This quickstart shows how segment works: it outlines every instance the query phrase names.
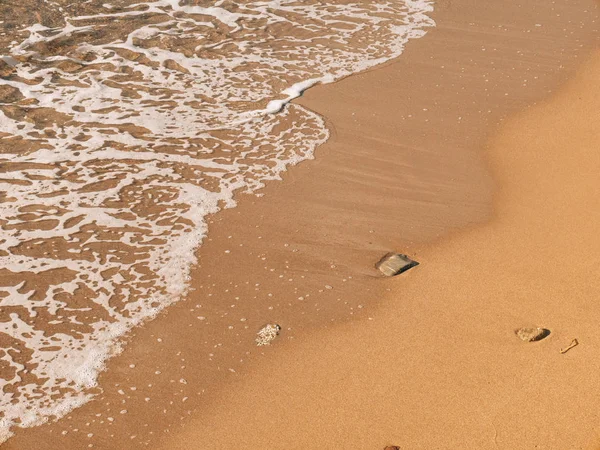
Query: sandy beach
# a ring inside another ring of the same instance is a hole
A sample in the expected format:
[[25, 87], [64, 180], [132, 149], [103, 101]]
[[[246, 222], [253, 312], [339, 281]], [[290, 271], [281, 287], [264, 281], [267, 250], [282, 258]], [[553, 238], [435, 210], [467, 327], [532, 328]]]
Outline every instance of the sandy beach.
[[[494, 196], [494, 217], [488, 224], [456, 234], [419, 251], [421, 265], [405, 277], [384, 281], [391, 290], [369, 320], [357, 321], [313, 334], [304, 341], [286, 345], [277, 352], [276, 368], [267, 363], [226, 394], [214, 415], [201, 415], [160, 448], [382, 448], [392, 444], [404, 449], [459, 448], [565, 449], [570, 448], [594, 449], [599, 447], [597, 404], [600, 385], [596, 315], [600, 285], [593, 275], [600, 261], [597, 228], [599, 202], [593, 193], [597, 192], [599, 169], [597, 111], [600, 106], [600, 53], [596, 53], [570, 82], [547, 101], [510, 118], [489, 141], [486, 153], [498, 186]], [[540, 342], [524, 343], [515, 337], [515, 330], [521, 326], [547, 327], [552, 333]], [[575, 338], [578, 344], [567, 350]]]
[[[596, 275], [600, 259], [598, 231], [600, 167], [598, 114], [600, 103], [597, 1], [585, 0], [517, 4], [439, 0], [432, 15], [437, 26], [410, 44], [398, 59], [332, 84], [312, 88], [295, 102], [324, 117], [331, 136], [311, 160], [285, 171], [282, 182], [269, 182], [259, 197], [241, 194], [236, 208], [223, 210], [210, 218], [208, 238], [201, 245], [188, 296], [128, 335], [123, 351], [109, 361], [91, 401], [60, 420], [34, 428], [20, 429], [1, 448], [202, 449], [314, 448], [381, 449], [393, 444], [403, 449], [546, 449], [599, 448], [598, 399], [600, 383], [596, 317], [600, 286]], [[400, 251], [421, 262], [419, 266], [395, 278], [382, 278], [373, 265], [388, 251]], [[256, 332], [266, 323], [279, 323], [282, 332], [271, 346], [255, 347]], [[514, 335], [519, 327], [546, 327], [551, 334], [540, 342], [524, 343]], [[576, 339], [578, 345], [561, 354]]]

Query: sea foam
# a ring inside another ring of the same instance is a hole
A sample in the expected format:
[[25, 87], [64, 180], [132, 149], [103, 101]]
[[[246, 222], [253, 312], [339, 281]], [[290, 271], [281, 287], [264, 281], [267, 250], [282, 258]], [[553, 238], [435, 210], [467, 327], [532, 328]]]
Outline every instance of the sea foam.
[[123, 0], [99, 6], [77, 1], [61, 10], [61, 19], [44, 20], [46, 11], [40, 10], [41, 23], [24, 24], [1, 50], [0, 60], [0, 388], [0, 441], [8, 437], [13, 426], [29, 427], [60, 416], [88, 401], [106, 360], [119, 350], [119, 338], [187, 293], [190, 267], [196, 262], [195, 251], [207, 233], [206, 216], [235, 205], [235, 192], [255, 193], [269, 180], [277, 180], [288, 166], [312, 158], [315, 148], [329, 138], [324, 122], [316, 113], [289, 102], [317, 83], [329, 83], [399, 56], [408, 40], [423, 36], [427, 27], [433, 26], [431, 1], [306, 1], [284, 0], [235, 2], [168, 0], [135, 3]]

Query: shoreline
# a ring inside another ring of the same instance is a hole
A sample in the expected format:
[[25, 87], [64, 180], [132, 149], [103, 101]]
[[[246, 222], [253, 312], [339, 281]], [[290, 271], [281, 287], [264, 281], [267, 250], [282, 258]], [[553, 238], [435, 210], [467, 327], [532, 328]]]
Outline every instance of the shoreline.
[[[371, 318], [315, 332], [305, 341], [288, 343], [276, 349], [276, 370], [265, 361], [214, 405], [210, 415], [199, 415], [181, 431], [165, 440], [160, 448], [260, 448], [274, 445], [278, 448], [384, 448], [389, 445], [412, 449], [451, 448], [576, 448], [597, 449], [600, 445], [596, 406], [600, 386], [597, 323], [599, 284], [594, 275], [600, 259], [597, 225], [600, 214], [598, 188], [600, 131], [592, 113], [600, 108], [600, 47], [556, 94], [534, 106], [511, 116], [491, 137], [485, 149], [498, 182], [494, 203], [497, 215], [487, 223], [422, 248], [422, 265], [405, 276], [384, 280], [392, 288]], [[547, 327], [551, 334], [539, 342], [523, 342], [514, 334], [517, 328], [532, 326]], [[555, 264], [565, 254], [570, 256], [566, 264]]]
[[[418, 69], [422, 71], [426, 53], [444, 37], [427, 37], [411, 42], [399, 59], [330, 85], [315, 87], [297, 102], [326, 117], [333, 138], [317, 150], [317, 159], [294, 168], [284, 174], [284, 181], [267, 185], [264, 199], [239, 196], [239, 207], [215, 215], [207, 238], [199, 252], [201, 262], [193, 278], [193, 290], [188, 299], [175, 305], [156, 319], [133, 333], [123, 354], [110, 361], [100, 383], [104, 391], [97, 399], [70, 414], [71, 419], [30, 430], [17, 430], [17, 437], [8, 441], [5, 448], [24, 448], [47, 439], [46, 434], [68, 432], [57, 445], [78, 446], [89, 433], [95, 448], [113, 448], [117, 436], [128, 437], [127, 448], [141, 447], [156, 438], [143, 428], [162, 433], [157, 421], [165, 419], [166, 430], [181, 422], [181, 418], [202, 413], [208, 403], [217, 402], [224, 391], [238, 384], [236, 373], [248, 374], [282, 356], [276, 348], [253, 349], [253, 334], [267, 321], [283, 322], [284, 329], [280, 339], [307, 339], [330, 322], [345, 322], [376, 311], [385, 300], [379, 300], [387, 288], [375, 278], [372, 265], [385, 250], [425, 253], [438, 237], [489, 219], [492, 185], [478, 149], [487, 132], [465, 138], [459, 133], [463, 126], [471, 131], [478, 129], [468, 115], [457, 125], [434, 123], [405, 126], [413, 135], [403, 135], [400, 143], [389, 139], [402, 134], [394, 128], [398, 122], [370, 115], [398, 114], [396, 104], [390, 110], [369, 108], [369, 95], [388, 95], [395, 99], [403, 98], [405, 88], [388, 86], [380, 94], [368, 87], [412, 70], [412, 82], [419, 80]], [[518, 104], [528, 104], [543, 97], [544, 83], [554, 86], [567, 76], [556, 71], [536, 87], [522, 92]], [[459, 148], [440, 162], [439, 132], [427, 138], [419, 135], [424, 129], [435, 130], [455, 127], [441, 149]], [[426, 108], [421, 102], [427, 86], [424, 81], [401, 106], [404, 112]], [[144, 438], [129, 439], [128, 430], [134, 425], [145, 433]], [[249, 300], [232, 311], [226, 302], [237, 297]], [[355, 121], [342, 104], [351, 104], [359, 116]], [[213, 326], [210, 337], [197, 328], [206, 324]], [[443, 31], [431, 30], [427, 34], [451, 33], [451, 23]], [[144, 390], [144, 382], [150, 378], [154, 387]], [[239, 363], [251, 351], [251, 363]], [[395, 173], [407, 174], [406, 179], [395, 180]], [[439, 117], [446, 120], [451, 116], [446, 110]], [[431, 120], [435, 120], [436, 110], [430, 107]], [[451, 82], [463, 78], [450, 73]], [[361, 95], [356, 86], [369, 88]], [[502, 87], [501, 81], [496, 81], [495, 90]], [[397, 230], [408, 231], [399, 238]], [[211, 305], [208, 294], [217, 299]], [[483, 120], [489, 130], [491, 120]], [[244, 254], [233, 251], [243, 247]], [[126, 386], [127, 394], [118, 393]], [[328, 192], [327, 199], [318, 192]], [[161, 413], [166, 406], [168, 417]], [[443, 79], [444, 71], [435, 75]], [[210, 350], [226, 347], [227, 351]], [[272, 215], [283, 210], [282, 216]]]

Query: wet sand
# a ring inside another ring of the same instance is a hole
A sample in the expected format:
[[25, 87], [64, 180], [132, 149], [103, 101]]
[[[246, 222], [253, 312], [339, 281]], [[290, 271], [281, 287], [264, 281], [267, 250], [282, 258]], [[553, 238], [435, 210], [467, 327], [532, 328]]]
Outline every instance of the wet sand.
[[[199, 417], [161, 448], [360, 448], [381, 449], [392, 444], [404, 449], [460, 448], [563, 449], [591, 449], [600, 446], [598, 412], [600, 386], [598, 325], [600, 283], [596, 275], [600, 260], [598, 225], [600, 221], [600, 166], [598, 114], [600, 107], [600, 51], [596, 53], [572, 81], [548, 101], [510, 118], [490, 140], [486, 152], [498, 187], [494, 197], [494, 218], [489, 223], [422, 249], [421, 265], [406, 275], [384, 281], [392, 290], [370, 319], [343, 325], [329, 331], [316, 333], [278, 353], [276, 368], [265, 365], [224, 396], [213, 415]], [[552, 333], [541, 341], [526, 344], [515, 336], [514, 330], [523, 326], [544, 326]], [[575, 338], [579, 344], [568, 349]]]
[[[5, 448], [156, 448], [161, 441], [166, 448], [257, 448], [268, 444], [277, 448], [380, 448], [393, 443], [411, 448], [486, 448], [496, 443], [519, 449], [538, 442], [589, 442], [592, 424], [593, 377], [592, 288], [593, 254], [588, 234], [593, 232], [593, 177], [569, 178], [580, 163], [593, 174], [594, 154], [579, 158], [559, 145], [558, 130], [551, 106], [538, 106], [504, 125], [487, 153], [483, 149], [502, 118], [542, 99], [563, 83], [595, 44], [597, 3], [580, 1], [505, 6], [490, 2], [473, 7], [468, 1], [439, 2], [434, 17], [439, 26], [421, 40], [410, 43], [402, 57], [392, 63], [333, 85], [312, 88], [300, 102], [328, 118], [333, 138], [317, 151], [316, 159], [286, 172], [283, 182], [270, 184], [261, 198], [239, 196], [239, 207], [215, 215], [200, 253], [191, 296], [135, 332], [122, 354], [110, 361], [97, 398], [59, 422], [18, 432]], [[398, 279], [381, 280], [372, 266], [382, 254], [394, 248], [414, 256], [422, 265]], [[529, 346], [515, 339], [514, 328], [529, 325], [548, 326], [553, 332], [547, 340]], [[256, 349], [255, 332], [267, 322], [278, 322], [284, 329], [274, 346]], [[559, 179], [573, 188], [572, 210], [565, 210]], [[557, 416], [567, 405], [580, 414], [564, 422]], [[576, 337], [582, 344], [563, 356], [557, 351]], [[579, 119], [561, 131], [573, 132], [587, 123]], [[547, 160], [536, 151], [523, 152], [527, 145], [541, 145]], [[525, 403], [526, 396], [540, 400], [540, 406]], [[591, 107], [567, 101], [569, 108]], [[581, 234], [566, 233], [577, 225]]]

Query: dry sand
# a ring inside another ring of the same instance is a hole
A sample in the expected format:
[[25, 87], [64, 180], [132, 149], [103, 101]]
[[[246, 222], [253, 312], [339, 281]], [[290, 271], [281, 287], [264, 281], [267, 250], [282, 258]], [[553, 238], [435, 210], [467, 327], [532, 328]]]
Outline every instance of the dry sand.
[[[314, 88], [300, 102], [327, 117], [334, 136], [318, 151], [316, 160], [292, 169], [281, 183], [269, 184], [263, 198], [240, 197], [240, 207], [218, 214], [211, 225], [210, 237], [200, 250], [191, 296], [136, 332], [124, 352], [110, 362], [97, 398], [58, 423], [18, 432], [5, 448], [160, 448], [202, 449], [313, 448], [381, 448], [392, 443], [407, 448], [576, 448], [594, 445], [598, 385], [595, 324], [598, 255], [597, 218], [598, 167], [596, 117], [600, 90], [593, 75], [600, 67], [594, 62], [553, 99], [507, 121], [482, 152], [499, 120], [544, 98], [572, 74], [580, 59], [596, 44], [597, 4], [590, 0], [514, 3], [440, 1], [434, 17], [439, 26], [424, 38], [411, 43], [398, 61], [332, 85]], [[421, 265], [396, 279], [379, 279], [373, 265], [382, 254], [395, 248], [420, 260]], [[282, 324], [282, 333], [273, 346], [255, 348], [255, 332], [268, 321]], [[540, 343], [526, 344], [515, 338], [514, 329], [521, 326], [546, 326], [553, 333]], [[580, 344], [566, 354], [558, 352], [576, 337]]]

